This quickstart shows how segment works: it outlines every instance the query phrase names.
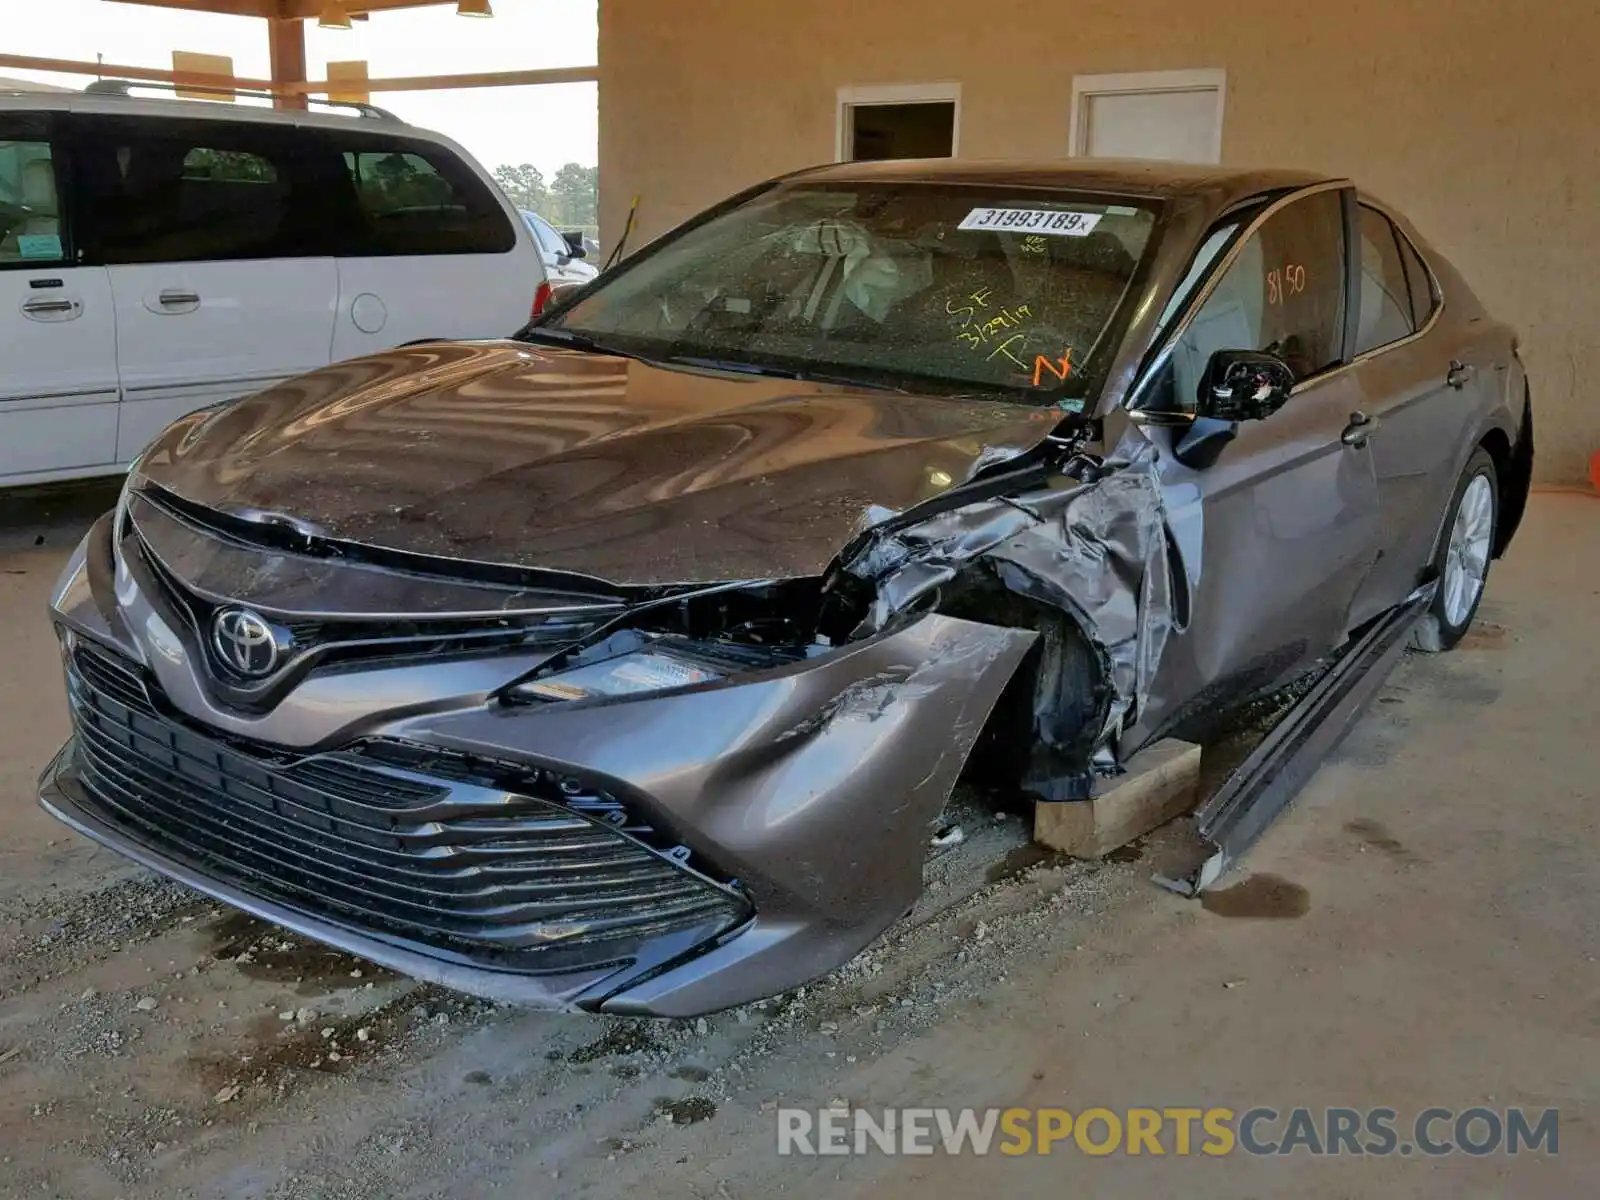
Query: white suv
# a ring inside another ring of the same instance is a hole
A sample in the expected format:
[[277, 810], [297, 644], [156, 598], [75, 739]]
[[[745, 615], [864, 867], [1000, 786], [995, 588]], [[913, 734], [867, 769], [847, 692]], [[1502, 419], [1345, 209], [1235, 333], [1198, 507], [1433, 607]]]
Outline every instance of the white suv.
[[455, 143], [363, 105], [359, 116], [283, 111], [195, 101], [135, 98], [98, 84], [92, 93], [0, 93], [0, 487], [117, 472], [173, 419], [328, 363], [426, 338], [496, 337], [515, 332], [549, 293], [538, 247], [523, 220], [479, 165]]

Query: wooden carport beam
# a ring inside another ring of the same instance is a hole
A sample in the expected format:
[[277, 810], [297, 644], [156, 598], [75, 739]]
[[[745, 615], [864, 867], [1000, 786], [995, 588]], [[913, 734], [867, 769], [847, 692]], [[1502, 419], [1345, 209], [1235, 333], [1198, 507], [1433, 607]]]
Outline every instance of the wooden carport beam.
[[255, 17], [264, 17], [276, 14], [279, 0], [112, 0], [112, 2], [130, 4], [146, 7], [158, 7], [191, 11]]
[[[271, 80], [95, 62], [0, 54], [0, 67], [84, 75], [100, 75], [110, 79], [168, 82], [213, 87], [222, 90], [237, 89], [295, 96], [322, 94], [342, 85], [323, 80], [275, 83]], [[362, 83], [367, 91], [407, 91], [598, 82], [599, 74], [596, 66], [584, 66], [450, 75], [377, 78]]]
[[[274, 17], [267, 20], [269, 42], [270, 72], [273, 83], [282, 86], [305, 81], [307, 76], [304, 25], [302, 20]], [[275, 107], [305, 109], [307, 105], [306, 96], [276, 92], [273, 101]]]
[[[446, 3], [452, 3], [456, 0], [346, 0], [345, 10], [352, 15], [440, 5]], [[276, 11], [278, 16], [314, 19], [320, 14], [324, 6], [324, 0], [266, 0]], [[258, 0], [246, 0], [252, 4]]]
[[[307, 81], [303, 21], [320, 13], [324, 0], [112, 0], [118, 3], [261, 18], [267, 21], [272, 79], [264, 80], [26, 56], [0, 54], [0, 66], [138, 80], [193, 84], [225, 90], [232, 88], [271, 92], [278, 107], [304, 109], [307, 95], [328, 94], [330, 81]], [[403, 91], [598, 82], [597, 66], [371, 79], [363, 85], [368, 92]], [[455, 0], [345, 0], [346, 12], [357, 14], [442, 5]]]
[[79, 75], [97, 75], [110, 79], [175, 83], [218, 88], [268, 92], [279, 90], [270, 80], [249, 77], [223, 76], [191, 71], [181, 71], [104, 63], [4, 54], [0, 54], [0, 67]]
[[[307, 80], [304, 20], [318, 17], [324, 6], [324, 0], [114, 0], [123, 3], [261, 18], [266, 20], [268, 27], [271, 78], [277, 107], [304, 109], [307, 105], [305, 96], [308, 91], [323, 91], [306, 87]], [[452, 0], [347, 0], [345, 6], [347, 13], [360, 14], [440, 5]]]
[[[487, 87], [520, 86], [598, 82], [599, 72], [596, 66], [569, 67], [441, 75], [378, 78], [362, 81], [360, 87], [367, 92], [445, 90]], [[285, 84], [283, 90], [290, 93], [323, 94], [335, 88], [350, 86], [325, 80]]]
[[[271, 19], [314, 19], [321, 13], [325, 0], [112, 0], [118, 3]], [[380, 12], [453, 3], [455, 0], [346, 0], [345, 7], [350, 14]]]

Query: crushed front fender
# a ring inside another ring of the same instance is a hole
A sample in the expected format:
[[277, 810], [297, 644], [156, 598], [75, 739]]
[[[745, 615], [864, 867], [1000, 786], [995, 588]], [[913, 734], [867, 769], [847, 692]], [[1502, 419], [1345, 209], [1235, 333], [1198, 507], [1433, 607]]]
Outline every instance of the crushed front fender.
[[[1033, 605], [1036, 616], [1070, 630], [1087, 656], [1054, 652], [1063, 639], [1047, 637], [1034, 702], [1036, 747], [1023, 786], [1040, 799], [1054, 801], [1087, 798], [1095, 772], [1115, 771], [1121, 754], [1138, 748], [1120, 746], [1117, 739], [1146, 701], [1175, 618], [1165, 517], [1153, 446], [1133, 442], [1134, 449], [1100, 464], [1081, 459], [1078, 474], [1063, 474], [1040, 487], [940, 512], [867, 544], [844, 569], [875, 592], [862, 628], [871, 631], [921, 603], [957, 604], [964, 589], [1019, 598]], [[981, 610], [982, 599], [961, 611]]]

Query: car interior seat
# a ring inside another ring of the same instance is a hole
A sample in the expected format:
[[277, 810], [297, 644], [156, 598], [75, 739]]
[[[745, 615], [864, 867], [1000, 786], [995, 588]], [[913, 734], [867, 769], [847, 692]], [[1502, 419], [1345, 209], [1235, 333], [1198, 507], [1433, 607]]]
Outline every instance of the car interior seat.
[[23, 237], [47, 238], [52, 237], [59, 239], [60, 229], [59, 205], [52, 162], [46, 158], [29, 160], [21, 167], [18, 183], [18, 199], [23, 210], [21, 217], [11, 225], [0, 245], [0, 259], [15, 261], [31, 257], [55, 257], [24, 253]]

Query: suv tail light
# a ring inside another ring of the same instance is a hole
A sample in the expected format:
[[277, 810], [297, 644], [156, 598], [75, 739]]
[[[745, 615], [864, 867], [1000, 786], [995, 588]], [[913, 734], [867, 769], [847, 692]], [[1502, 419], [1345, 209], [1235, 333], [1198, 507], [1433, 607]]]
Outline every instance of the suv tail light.
[[551, 284], [546, 280], [539, 284], [534, 297], [531, 310], [531, 317], [538, 317], [551, 300], [552, 294]]

